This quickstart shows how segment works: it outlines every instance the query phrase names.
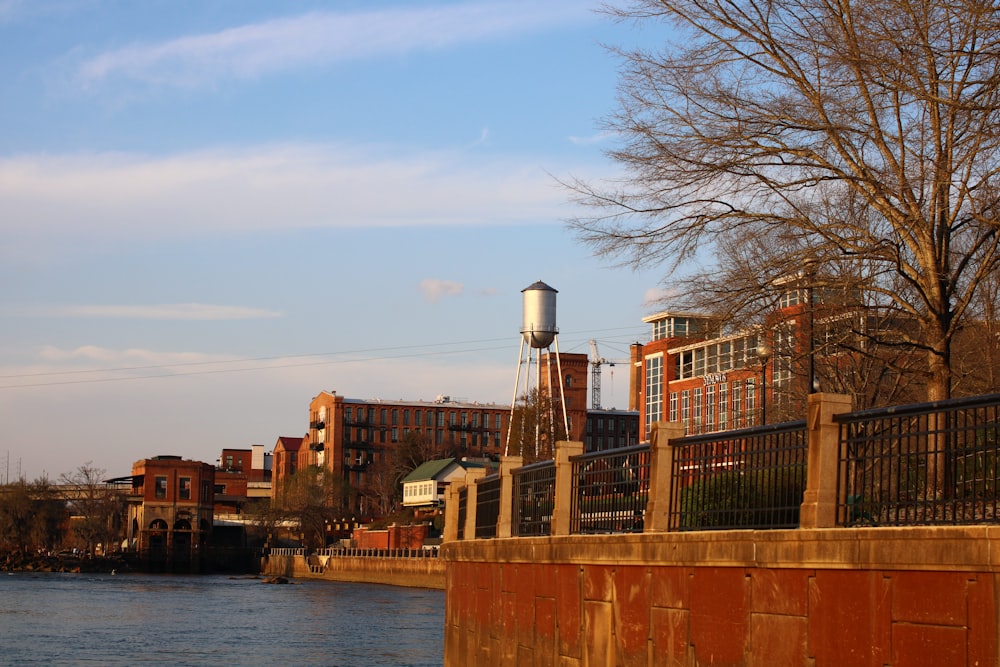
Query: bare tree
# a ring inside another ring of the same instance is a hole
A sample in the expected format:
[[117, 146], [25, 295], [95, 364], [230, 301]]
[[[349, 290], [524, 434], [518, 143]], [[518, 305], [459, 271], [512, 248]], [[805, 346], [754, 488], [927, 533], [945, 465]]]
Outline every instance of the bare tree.
[[993, 0], [840, 0], [636, 0], [611, 14], [648, 23], [671, 22], [675, 43], [662, 51], [638, 49], [618, 52], [624, 61], [620, 87], [620, 108], [607, 122], [623, 141], [610, 155], [627, 169], [621, 184], [574, 182], [572, 188], [596, 213], [569, 223], [586, 243], [637, 266], [666, 262], [672, 270], [687, 263], [721, 234], [781, 236], [790, 252], [768, 267], [773, 272], [791, 271], [811, 256], [833, 273], [860, 276], [880, 307], [918, 324], [904, 341], [926, 357], [926, 399], [947, 398], [952, 392], [952, 344], [982, 283], [998, 269], [998, 172], [1000, 159], [1000, 9]]
[[327, 526], [343, 515], [346, 509], [347, 486], [342, 477], [333, 475], [319, 466], [305, 466], [284, 480], [276, 498], [276, 509], [280, 509], [280, 514], [297, 521], [306, 545], [313, 548], [325, 546]]
[[567, 439], [563, 421], [557, 417], [562, 412], [557, 400], [552, 399], [545, 389], [533, 388], [519, 400], [512, 413], [508, 452], [522, 457], [524, 464], [554, 458], [555, 442]]
[[71, 515], [73, 531], [83, 543], [86, 551], [91, 552], [100, 544], [105, 554], [117, 546], [124, 507], [123, 499], [117, 490], [103, 483], [105, 470], [93, 467], [90, 461], [77, 468], [74, 472], [61, 475], [60, 480], [63, 490], [63, 496]]
[[47, 478], [41, 477], [32, 482], [22, 479], [0, 486], [0, 547], [25, 554], [34, 548], [54, 549], [61, 539], [60, 526], [66, 518], [66, 512], [62, 502], [54, 496], [50, 483]]

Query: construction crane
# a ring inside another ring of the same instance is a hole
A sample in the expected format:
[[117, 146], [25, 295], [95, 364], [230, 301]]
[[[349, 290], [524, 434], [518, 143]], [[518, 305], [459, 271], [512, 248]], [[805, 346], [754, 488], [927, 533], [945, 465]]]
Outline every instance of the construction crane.
[[601, 380], [602, 374], [601, 369], [603, 364], [607, 364], [611, 367], [615, 366], [615, 361], [610, 361], [600, 356], [598, 349], [596, 340], [592, 339], [590, 341], [591, 357], [590, 361], [591, 367], [591, 378], [592, 400], [591, 408], [597, 410], [601, 409]]

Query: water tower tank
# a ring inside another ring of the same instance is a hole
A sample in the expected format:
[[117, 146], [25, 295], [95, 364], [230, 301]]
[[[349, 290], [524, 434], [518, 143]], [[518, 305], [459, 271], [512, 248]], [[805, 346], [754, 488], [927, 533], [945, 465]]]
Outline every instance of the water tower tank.
[[556, 324], [556, 290], [543, 282], [539, 281], [522, 290], [523, 298], [523, 320], [521, 332], [524, 339], [532, 348], [548, 348], [553, 341], [558, 331]]

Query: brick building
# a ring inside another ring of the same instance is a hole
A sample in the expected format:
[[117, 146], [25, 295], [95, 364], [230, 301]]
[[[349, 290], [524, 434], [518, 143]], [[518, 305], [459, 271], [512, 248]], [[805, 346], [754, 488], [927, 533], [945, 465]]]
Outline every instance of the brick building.
[[[748, 427], [803, 416], [806, 395], [824, 383], [835, 386], [842, 393], [853, 393], [842, 381], [850, 361], [859, 357], [855, 351], [864, 347], [862, 329], [886, 328], [886, 322], [876, 321], [851, 289], [811, 289], [806, 283], [806, 275], [799, 273], [773, 283], [777, 299], [775, 309], [766, 315], [763, 326], [724, 334], [723, 322], [707, 315], [687, 312], [661, 312], [642, 319], [652, 326], [651, 341], [631, 346], [631, 359], [635, 375], [630, 389], [635, 398], [629, 401], [639, 410], [641, 439], [648, 440], [650, 424], [659, 421], [683, 422], [689, 434]], [[904, 325], [897, 322], [889, 324], [897, 328]]]
[[426, 448], [443, 456], [466, 457], [497, 457], [502, 453], [508, 427], [510, 410], [509, 406], [452, 400], [444, 395], [433, 401], [397, 401], [350, 399], [331, 391], [322, 391], [310, 401], [308, 432], [303, 439], [280, 438], [274, 450], [273, 497], [279, 492], [282, 482], [296, 471], [308, 465], [318, 466], [343, 479], [348, 489], [350, 510], [360, 516], [368, 515], [364, 491], [373, 481], [371, 476], [376, 469], [384, 470], [406, 438], [419, 438]]
[[215, 514], [240, 514], [247, 503], [257, 499], [270, 498], [273, 455], [264, 451], [264, 445], [253, 445], [248, 449], [223, 449], [216, 465], [215, 494]]
[[141, 557], [155, 567], [161, 566], [170, 570], [200, 569], [202, 557], [212, 531], [215, 476], [215, 468], [211, 464], [183, 459], [178, 456], [158, 456], [135, 462], [132, 467], [131, 488], [128, 498], [128, 544], [138, 552]]

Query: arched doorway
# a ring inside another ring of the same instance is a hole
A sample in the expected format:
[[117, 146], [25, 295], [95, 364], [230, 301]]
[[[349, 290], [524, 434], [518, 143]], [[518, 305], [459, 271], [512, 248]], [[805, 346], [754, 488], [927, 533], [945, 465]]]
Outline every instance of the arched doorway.
[[162, 519], [155, 519], [150, 523], [148, 531], [148, 548], [151, 553], [165, 553], [167, 546], [167, 536], [168, 524]]
[[173, 554], [175, 562], [186, 562], [191, 560], [192, 554], [192, 533], [190, 520], [181, 518], [175, 521], [173, 528]]

